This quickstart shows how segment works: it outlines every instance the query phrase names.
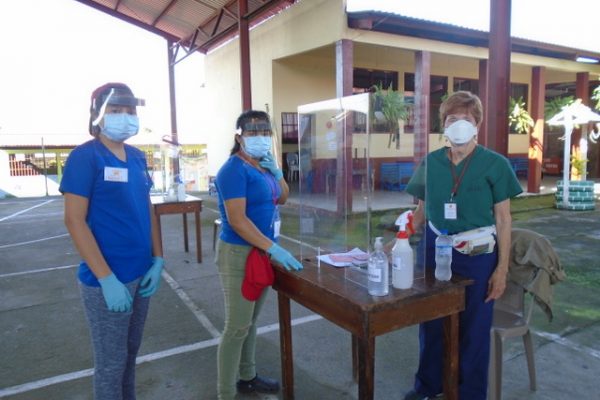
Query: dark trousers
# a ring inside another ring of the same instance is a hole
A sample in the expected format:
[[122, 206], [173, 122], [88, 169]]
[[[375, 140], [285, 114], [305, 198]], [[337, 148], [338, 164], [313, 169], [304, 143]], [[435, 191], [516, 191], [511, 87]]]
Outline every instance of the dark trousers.
[[[467, 278], [473, 279], [474, 283], [466, 288], [465, 309], [459, 316], [459, 398], [467, 400], [485, 400], [487, 396], [488, 372], [490, 348], [490, 332], [493, 315], [493, 300], [487, 303], [483, 302], [487, 296], [488, 282], [497, 264], [497, 252], [470, 257], [453, 250], [452, 272]], [[419, 367], [415, 377], [415, 390], [424, 395], [433, 396], [442, 392], [443, 356], [443, 341], [442, 320], [438, 319], [421, 324], [419, 329], [420, 349]], [[417, 266], [435, 269], [434, 248], [436, 235], [428, 226], [417, 254]]]

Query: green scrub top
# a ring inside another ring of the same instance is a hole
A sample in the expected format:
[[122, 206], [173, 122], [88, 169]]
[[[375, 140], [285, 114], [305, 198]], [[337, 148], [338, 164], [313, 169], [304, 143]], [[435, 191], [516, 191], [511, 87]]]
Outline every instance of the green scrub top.
[[451, 234], [495, 224], [493, 205], [515, 196], [522, 192], [520, 184], [507, 159], [498, 153], [477, 145], [473, 151], [470, 161], [467, 166], [467, 157], [455, 167], [455, 176], [460, 177], [465, 166], [467, 167], [453, 200], [457, 208], [457, 219], [446, 219], [444, 214], [445, 204], [450, 202], [452, 190], [454, 183], [447, 147], [429, 153], [425, 159], [417, 169], [407, 186], [406, 191], [420, 200], [425, 201], [425, 210], [427, 219], [439, 230], [446, 230]]

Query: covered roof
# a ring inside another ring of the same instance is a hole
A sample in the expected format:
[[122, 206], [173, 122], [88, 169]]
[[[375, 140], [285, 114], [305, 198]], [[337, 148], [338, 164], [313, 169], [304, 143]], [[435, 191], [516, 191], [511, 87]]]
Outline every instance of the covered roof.
[[[181, 49], [186, 53], [176, 55], [175, 63], [194, 51], [206, 53], [237, 34], [238, 26], [238, 0], [77, 0], [77, 1], [161, 36], [175, 44], [177, 50]], [[240, 17], [247, 19], [251, 27], [278, 13], [293, 4], [297, 0], [247, 0], [248, 12]]]
[[[82, 3], [161, 36], [173, 42], [176, 51], [183, 50], [180, 54], [175, 54], [175, 63], [194, 51], [206, 53], [235, 36], [238, 29], [238, 0], [76, 0]], [[489, 43], [489, 33], [446, 23], [442, 23], [380, 11], [361, 11], [347, 13], [348, 24], [350, 28], [376, 31], [487, 48]], [[600, 53], [519, 38], [512, 38], [512, 51], [521, 53], [574, 61], [579, 57], [583, 57], [600, 60]], [[251, 28], [268, 18], [277, 14], [282, 10], [294, 4], [298, 0], [247, 0], [248, 12], [241, 17], [248, 20]]]
[[[446, 23], [442, 23], [416, 18], [403, 16], [398, 14], [378, 11], [347, 12], [348, 27], [356, 29], [361, 29], [440, 41], [487, 48], [489, 44], [489, 32], [472, 29]], [[584, 57], [600, 61], [600, 53], [525, 39], [512, 37], [511, 41], [512, 51], [520, 53], [567, 60], [576, 61], [578, 57]]]

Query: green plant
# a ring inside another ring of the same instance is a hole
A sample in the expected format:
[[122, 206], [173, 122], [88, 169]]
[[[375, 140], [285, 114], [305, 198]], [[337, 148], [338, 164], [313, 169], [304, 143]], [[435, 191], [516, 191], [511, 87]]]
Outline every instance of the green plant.
[[600, 85], [593, 90], [591, 99], [597, 102], [596, 103], [594, 106], [595, 109], [600, 110]]
[[582, 158], [575, 155], [571, 155], [571, 160], [570, 158], [572, 168], [576, 170], [576, 176], [582, 176], [585, 171], [588, 160], [586, 158]]
[[409, 115], [409, 105], [405, 102], [404, 97], [400, 92], [393, 90], [391, 83], [385, 91], [380, 83], [374, 86], [374, 113], [380, 112], [388, 123], [389, 129], [389, 135], [388, 148], [391, 147], [391, 142], [396, 141], [396, 147], [398, 150], [400, 145], [399, 136], [399, 120], [406, 121]]
[[514, 132], [521, 134], [525, 134], [529, 133], [534, 126], [534, 122], [532, 118], [528, 112], [524, 101], [522, 97], [515, 99], [511, 97], [509, 100], [509, 108], [510, 112], [508, 116], [509, 124], [509, 129]]
[[563, 107], [571, 104], [575, 101], [573, 96], [567, 96], [565, 97], [555, 97], [550, 100], [545, 102], [544, 110], [545, 116], [547, 120], [551, 118], [557, 114], [562, 111]]

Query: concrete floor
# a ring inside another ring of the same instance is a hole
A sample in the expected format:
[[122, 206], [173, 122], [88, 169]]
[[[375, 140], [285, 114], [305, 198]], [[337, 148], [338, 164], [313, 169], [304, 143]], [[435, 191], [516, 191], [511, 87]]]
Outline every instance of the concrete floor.
[[[67, 400], [91, 399], [92, 360], [88, 332], [79, 297], [75, 268], [79, 260], [63, 225], [63, 201], [61, 197], [37, 198], [0, 200], [0, 398], [8, 400]], [[137, 368], [138, 398], [144, 400], [210, 400], [216, 398], [216, 351], [219, 334], [223, 327], [223, 302], [217, 270], [213, 260], [212, 241], [213, 220], [217, 217], [215, 199], [204, 195], [205, 203], [202, 218], [203, 264], [196, 264], [194, 252], [184, 253], [181, 216], [162, 216], [166, 267], [161, 287], [152, 302]], [[540, 311], [535, 309], [533, 325], [538, 390], [530, 393], [522, 342], [517, 339], [508, 342], [504, 352], [503, 399], [540, 399], [597, 398], [596, 385], [600, 370], [600, 301], [595, 288], [575, 280], [555, 286], [555, 321], [549, 324]], [[357, 386], [351, 378], [350, 334], [298, 305], [293, 304], [292, 316], [296, 324], [293, 329], [296, 399], [357, 399]], [[516, 218], [515, 225], [534, 229], [546, 234], [556, 246], [563, 263], [574, 265], [585, 263], [598, 267], [598, 245], [600, 241], [600, 211], [574, 213], [566, 211], [549, 210], [522, 221]], [[412, 327], [377, 338], [375, 398], [383, 400], [400, 399], [405, 391], [411, 388], [418, 355], [417, 327]], [[280, 378], [280, 369], [276, 295], [272, 290], [260, 318], [257, 357], [259, 374]], [[279, 396], [245, 396], [249, 399], [275, 399]], [[284, 246], [295, 252], [294, 242], [284, 241]], [[194, 243], [194, 232], [190, 226], [190, 244]]]

